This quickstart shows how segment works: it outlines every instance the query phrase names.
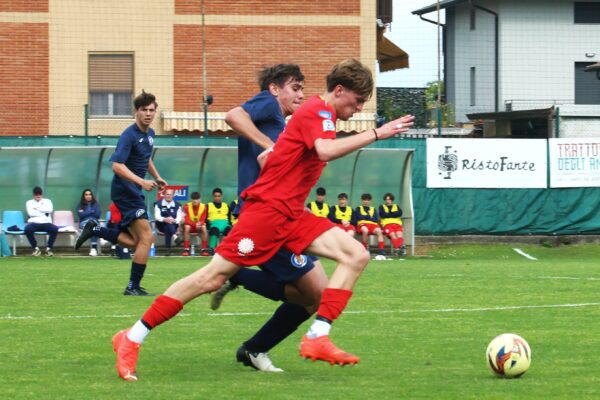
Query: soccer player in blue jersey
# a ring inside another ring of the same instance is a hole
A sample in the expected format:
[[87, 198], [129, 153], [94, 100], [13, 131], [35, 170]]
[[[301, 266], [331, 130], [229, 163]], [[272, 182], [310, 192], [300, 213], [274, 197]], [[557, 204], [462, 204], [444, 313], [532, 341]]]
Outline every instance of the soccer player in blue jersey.
[[[274, 314], [255, 335], [243, 343], [236, 353], [237, 361], [262, 371], [273, 372], [283, 371], [274, 366], [267, 352], [292, 333], [317, 310], [322, 290], [327, 286], [327, 277], [317, 257], [297, 256], [286, 250], [280, 250], [273, 259], [261, 266], [261, 270], [243, 268], [236, 274], [220, 289], [213, 294], [211, 308], [217, 309], [226, 294], [238, 285], [244, 286], [246, 289], [276, 301], [283, 301]], [[304, 76], [296, 64], [279, 64], [263, 69], [259, 75], [260, 92], [242, 105], [229, 111], [226, 116], [226, 121], [238, 134], [238, 194], [256, 181], [261, 171], [257, 160], [258, 155], [272, 146], [285, 127], [285, 118], [289, 116], [300, 106], [303, 99]], [[242, 206], [244, 201], [240, 198], [237, 213]]]
[[[129, 282], [124, 291], [124, 295], [139, 296], [145, 296], [150, 295], [140, 284], [144, 274], [151, 246], [154, 242], [154, 238], [148, 218], [148, 213], [143, 190], [150, 191], [156, 188], [166, 186], [167, 182], [160, 176], [151, 158], [154, 142], [155, 132], [150, 126], [156, 114], [157, 106], [155, 96], [142, 90], [141, 94], [134, 99], [135, 116], [135, 123], [124, 130], [119, 139], [115, 151], [110, 159], [114, 175], [111, 187], [111, 198], [122, 214], [122, 220], [117, 228], [105, 228], [90, 220], [84, 227], [80, 236], [77, 240], [75, 247], [77, 249], [88, 239], [94, 235], [129, 248], [135, 248], [135, 252], [132, 262]], [[147, 180], [145, 175], [149, 172], [155, 180]]]

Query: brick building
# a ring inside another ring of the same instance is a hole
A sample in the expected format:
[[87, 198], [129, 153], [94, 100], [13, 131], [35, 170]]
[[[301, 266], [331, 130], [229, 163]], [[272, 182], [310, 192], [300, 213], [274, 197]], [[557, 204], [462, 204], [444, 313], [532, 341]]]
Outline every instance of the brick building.
[[[154, 126], [158, 133], [202, 132], [204, 125], [204, 94], [213, 95], [214, 103], [208, 107], [208, 129], [214, 132], [228, 129], [221, 118], [224, 112], [242, 102], [257, 91], [256, 72], [262, 66], [280, 62], [299, 63], [306, 77], [306, 96], [323, 91], [325, 76], [333, 64], [347, 57], [355, 57], [375, 69], [377, 57], [388, 57], [381, 65], [392, 68], [407, 67], [407, 55], [384, 38], [377, 22], [381, 9], [391, 14], [391, 1], [363, 0], [290, 0], [283, 2], [275, 0], [152, 0], [138, 1], [106, 0], [99, 2], [79, 0], [0, 0], [0, 79], [4, 93], [0, 100], [0, 136], [73, 135], [118, 135], [131, 121], [131, 99], [143, 89], [156, 94], [161, 114]], [[343, 130], [365, 129], [374, 123], [375, 101], [373, 98], [355, 121], [338, 126]]]

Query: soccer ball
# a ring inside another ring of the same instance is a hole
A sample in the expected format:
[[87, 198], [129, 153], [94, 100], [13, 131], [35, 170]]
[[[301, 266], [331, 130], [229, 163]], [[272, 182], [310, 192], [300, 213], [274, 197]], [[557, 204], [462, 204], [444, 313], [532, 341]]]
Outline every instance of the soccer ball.
[[523, 338], [518, 335], [510, 333], [505, 333], [494, 338], [487, 347], [486, 356], [488, 364], [493, 373], [500, 377], [507, 378], [517, 378], [524, 374], [529, 368], [531, 361], [531, 350], [527, 342]]

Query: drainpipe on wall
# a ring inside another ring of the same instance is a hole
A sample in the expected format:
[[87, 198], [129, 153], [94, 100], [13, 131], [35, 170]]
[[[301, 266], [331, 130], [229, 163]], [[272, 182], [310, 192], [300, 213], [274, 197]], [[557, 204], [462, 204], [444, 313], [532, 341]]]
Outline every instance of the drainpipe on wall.
[[499, 112], [499, 18], [497, 13], [492, 10], [483, 7], [478, 5], [474, 4], [473, 0], [469, 0], [469, 4], [473, 7], [493, 15], [495, 22], [495, 112]]

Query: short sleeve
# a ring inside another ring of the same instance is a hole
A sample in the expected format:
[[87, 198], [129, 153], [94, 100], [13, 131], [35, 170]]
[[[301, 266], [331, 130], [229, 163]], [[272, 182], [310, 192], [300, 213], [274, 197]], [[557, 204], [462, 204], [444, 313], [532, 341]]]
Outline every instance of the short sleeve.
[[335, 116], [331, 110], [322, 103], [320, 107], [312, 107], [306, 111], [306, 113], [300, 127], [302, 134], [303, 140], [308, 149], [313, 149], [315, 141], [318, 139], [336, 139], [336, 131]]
[[134, 136], [126, 133], [123, 133], [119, 138], [115, 151], [109, 160], [112, 162], [125, 163], [129, 157], [133, 144]]
[[281, 115], [281, 110], [275, 98], [271, 94], [266, 91], [263, 91], [242, 105], [242, 108], [247, 112], [254, 123], [259, 124], [265, 121], [272, 120], [277, 115]]

